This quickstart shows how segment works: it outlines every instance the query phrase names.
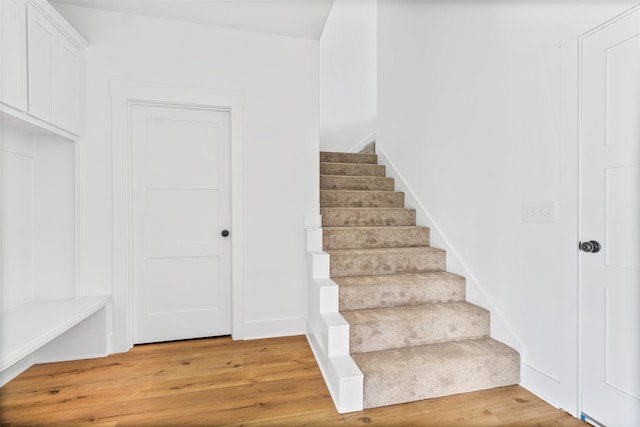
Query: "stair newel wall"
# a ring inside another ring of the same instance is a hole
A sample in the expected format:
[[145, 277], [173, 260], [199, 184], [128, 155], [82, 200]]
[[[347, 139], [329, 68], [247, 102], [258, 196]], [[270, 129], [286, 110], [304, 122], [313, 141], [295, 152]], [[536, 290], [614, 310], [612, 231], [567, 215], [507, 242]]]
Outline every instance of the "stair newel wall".
[[349, 325], [338, 311], [339, 299], [339, 292], [338, 285], [329, 278], [330, 272], [330, 264], [329, 255], [322, 250], [323, 233], [321, 216], [316, 215], [306, 217], [305, 224], [307, 240], [307, 256], [309, 273], [307, 284], [308, 315], [306, 336], [320, 368], [336, 408], [339, 413], [359, 411], [363, 409], [363, 375], [349, 354]]

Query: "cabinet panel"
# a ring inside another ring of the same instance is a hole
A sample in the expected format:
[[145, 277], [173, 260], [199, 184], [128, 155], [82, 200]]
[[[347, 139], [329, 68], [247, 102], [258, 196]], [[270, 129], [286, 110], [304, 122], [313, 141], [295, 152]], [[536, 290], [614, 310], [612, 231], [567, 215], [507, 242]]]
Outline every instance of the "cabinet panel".
[[0, 49], [1, 53], [0, 58], [0, 102], [22, 111], [27, 111], [27, 74], [26, 5], [24, 1], [16, 0], [2, 0], [0, 4]]
[[64, 38], [60, 36], [57, 50], [58, 58], [58, 63], [54, 75], [54, 91], [53, 95], [54, 107], [54, 123], [59, 126], [70, 131], [75, 131], [77, 127], [77, 104], [78, 96], [77, 92], [78, 80], [78, 66], [79, 52], [77, 48]]
[[29, 94], [29, 113], [52, 124], [54, 116], [53, 112], [54, 104], [53, 96], [54, 90], [54, 74], [57, 37], [57, 31], [47, 18], [29, 4], [28, 11], [28, 72]]

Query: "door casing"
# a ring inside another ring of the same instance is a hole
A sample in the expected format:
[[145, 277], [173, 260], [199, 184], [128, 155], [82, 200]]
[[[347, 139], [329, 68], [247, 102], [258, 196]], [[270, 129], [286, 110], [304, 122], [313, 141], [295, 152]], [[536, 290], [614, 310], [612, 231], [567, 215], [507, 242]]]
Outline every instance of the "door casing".
[[242, 153], [242, 118], [243, 100], [241, 94], [202, 88], [152, 83], [112, 80], [110, 86], [112, 121], [112, 138], [113, 156], [112, 161], [113, 183], [113, 278], [112, 339], [110, 352], [125, 352], [133, 348], [133, 260], [132, 173], [131, 109], [133, 105], [143, 105], [189, 107], [230, 112], [231, 145], [231, 228], [233, 235], [231, 246], [232, 329], [232, 336], [235, 340], [244, 338], [242, 328], [244, 316], [243, 232]]

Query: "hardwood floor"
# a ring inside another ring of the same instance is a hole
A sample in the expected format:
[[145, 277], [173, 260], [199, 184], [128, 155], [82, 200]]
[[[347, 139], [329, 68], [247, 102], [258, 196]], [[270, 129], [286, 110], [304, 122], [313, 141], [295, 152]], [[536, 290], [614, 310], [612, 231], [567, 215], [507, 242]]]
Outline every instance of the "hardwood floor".
[[273, 426], [367, 425], [396, 426], [586, 426], [582, 422], [551, 406], [519, 386], [509, 387], [374, 409], [342, 415], [337, 413], [305, 337], [292, 337], [235, 342], [227, 337], [135, 346], [130, 352], [99, 359], [36, 365], [0, 389], [0, 414], [2, 426], [45, 425], [144, 426], [214, 425]]

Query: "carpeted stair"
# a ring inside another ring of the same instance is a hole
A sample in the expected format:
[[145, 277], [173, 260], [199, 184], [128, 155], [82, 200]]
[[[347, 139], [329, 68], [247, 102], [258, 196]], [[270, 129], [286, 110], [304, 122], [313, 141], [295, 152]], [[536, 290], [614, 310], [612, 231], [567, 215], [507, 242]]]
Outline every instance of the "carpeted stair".
[[416, 226], [415, 210], [404, 208], [404, 193], [394, 192], [394, 179], [385, 177], [385, 167], [377, 164], [376, 154], [320, 152], [320, 200], [323, 229], [323, 249], [330, 254], [330, 276], [339, 286], [339, 310], [349, 324], [350, 354], [364, 375], [364, 409], [515, 384], [520, 382], [520, 356], [515, 350], [489, 337], [490, 324], [489, 311], [465, 301], [465, 278], [446, 272], [446, 252], [430, 247], [429, 228]]

